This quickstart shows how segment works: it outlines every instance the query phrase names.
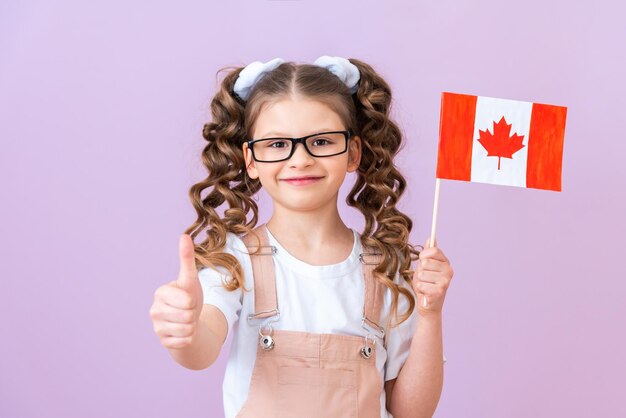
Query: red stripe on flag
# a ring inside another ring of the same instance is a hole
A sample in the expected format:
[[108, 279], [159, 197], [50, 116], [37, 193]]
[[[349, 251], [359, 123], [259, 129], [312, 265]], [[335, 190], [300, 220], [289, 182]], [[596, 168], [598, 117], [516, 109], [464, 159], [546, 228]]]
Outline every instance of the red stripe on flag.
[[471, 166], [473, 137], [477, 96], [443, 92], [441, 101], [439, 144], [436, 178], [471, 181]]
[[561, 191], [562, 158], [566, 113], [566, 107], [533, 103], [529, 133], [526, 181], [526, 187]]

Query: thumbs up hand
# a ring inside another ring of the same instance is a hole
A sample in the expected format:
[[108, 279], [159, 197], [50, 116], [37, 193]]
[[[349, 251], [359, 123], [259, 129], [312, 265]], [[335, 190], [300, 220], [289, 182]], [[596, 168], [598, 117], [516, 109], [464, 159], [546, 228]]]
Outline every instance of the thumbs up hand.
[[154, 300], [149, 312], [153, 323], [153, 329], [159, 338], [162, 345], [169, 349], [184, 348], [191, 344], [196, 333], [199, 318], [203, 305], [203, 293], [195, 262], [193, 241], [189, 235], [181, 234], [179, 241], [179, 257], [180, 267], [178, 278], [158, 288], [154, 294]]

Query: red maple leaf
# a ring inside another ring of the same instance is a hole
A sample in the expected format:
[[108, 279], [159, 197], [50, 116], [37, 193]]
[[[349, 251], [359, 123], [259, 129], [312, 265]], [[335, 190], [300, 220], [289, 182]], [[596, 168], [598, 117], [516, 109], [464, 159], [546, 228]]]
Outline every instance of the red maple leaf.
[[500, 170], [500, 161], [501, 157], [512, 159], [512, 155], [524, 147], [522, 143], [524, 136], [519, 136], [516, 132], [513, 136], [509, 136], [512, 124], [507, 124], [504, 115], [498, 123], [493, 122], [493, 135], [488, 129], [484, 131], [479, 130], [479, 137], [478, 141], [488, 152], [487, 156], [498, 156], [498, 170]]

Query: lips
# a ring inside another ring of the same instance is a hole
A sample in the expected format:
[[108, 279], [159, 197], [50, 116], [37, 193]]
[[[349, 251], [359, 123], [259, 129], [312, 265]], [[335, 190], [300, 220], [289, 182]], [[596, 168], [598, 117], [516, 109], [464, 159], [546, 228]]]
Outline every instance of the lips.
[[323, 177], [308, 176], [305, 176], [301, 177], [297, 177], [285, 179], [280, 179], [283, 181], [291, 185], [296, 186], [303, 186], [315, 183], [319, 181]]
[[302, 180], [315, 179], [319, 179], [323, 177], [319, 176], [303, 176], [301, 177], [295, 177], [283, 179], [281, 179], [287, 181], [296, 180]]

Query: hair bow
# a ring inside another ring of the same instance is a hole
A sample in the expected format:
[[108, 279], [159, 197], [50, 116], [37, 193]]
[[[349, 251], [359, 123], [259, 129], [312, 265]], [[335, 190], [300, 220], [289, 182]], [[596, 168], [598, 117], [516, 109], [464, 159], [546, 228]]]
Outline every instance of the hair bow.
[[[266, 62], [256, 61], [249, 64], [240, 72], [233, 88], [234, 92], [245, 101], [249, 98], [251, 91], [255, 85], [263, 75], [270, 72], [285, 61], [281, 58], [275, 58]], [[315, 60], [314, 65], [325, 68], [337, 76], [345, 85], [349, 87], [352, 94], [356, 92], [358, 88], [358, 82], [360, 78], [360, 73], [357, 67], [345, 58], [341, 57], [321, 56]]]

